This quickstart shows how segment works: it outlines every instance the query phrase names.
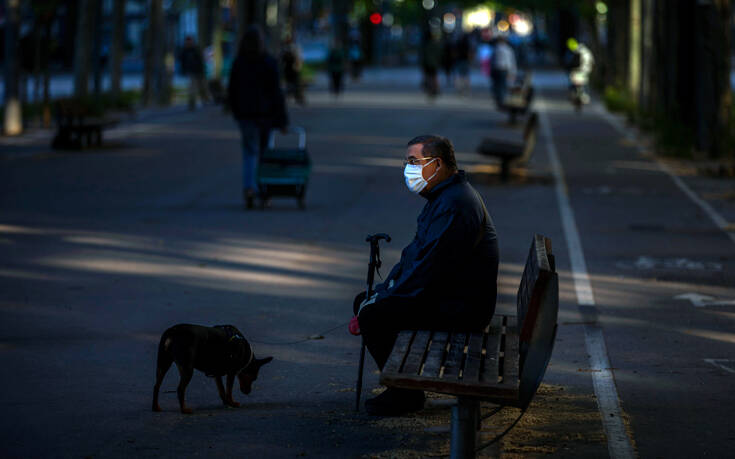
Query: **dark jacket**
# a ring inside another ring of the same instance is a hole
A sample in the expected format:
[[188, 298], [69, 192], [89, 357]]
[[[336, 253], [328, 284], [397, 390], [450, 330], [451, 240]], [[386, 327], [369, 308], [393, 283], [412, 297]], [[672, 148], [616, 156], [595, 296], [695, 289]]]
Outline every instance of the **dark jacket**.
[[264, 53], [259, 55], [251, 56], [244, 54], [239, 55], [233, 63], [229, 79], [228, 94], [229, 106], [235, 118], [239, 120], [252, 120], [273, 128], [280, 128], [289, 125], [284, 96], [281, 88], [276, 59]]
[[[411, 298], [426, 304], [426, 310], [436, 312], [453, 324], [477, 325], [478, 320], [486, 325], [494, 312], [497, 292], [497, 279], [499, 258], [496, 232], [490, 216], [486, 213], [482, 199], [468, 182], [463, 171], [459, 172], [436, 186], [425, 195], [428, 201], [419, 216], [415, 238], [403, 251], [399, 263], [394, 267], [384, 283], [376, 286], [377, 302], [389, 298]], [[389, 288], [391, 279], [395, 283]]]
[[181, 53], [181, 67], [183, 75], [191, 75], [200, 76], [204, 75], [204, 71], [205, 69], [202, 55], [198, 48], [194, 46], [185, 46]]

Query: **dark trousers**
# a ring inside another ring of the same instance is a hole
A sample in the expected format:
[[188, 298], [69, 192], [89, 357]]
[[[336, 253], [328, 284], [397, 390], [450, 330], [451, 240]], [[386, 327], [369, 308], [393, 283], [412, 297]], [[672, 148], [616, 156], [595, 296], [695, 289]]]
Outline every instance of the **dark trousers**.
[[367, 306], [359, 313], [359, 321], [361, 333], [367, 348], [381, 372], [393, 348], [399, 331], [406, 330], [479, 331], [483, 330], [488, 323], [493, 312], [489, 310], [480, 310], [463, 314], [430, 304], [425, 301], [408, 298], [388, 298]]
[[342, 90], [343, 72], [332, 71], [330, 74], [330, 90], [335, 94], [339, 94]]
[[505, 70], [491, 70], [492, 88], [493, 95], [498, 109], [504, 109], [504, 102], [507, 91], [507, 82], [508, 72]]

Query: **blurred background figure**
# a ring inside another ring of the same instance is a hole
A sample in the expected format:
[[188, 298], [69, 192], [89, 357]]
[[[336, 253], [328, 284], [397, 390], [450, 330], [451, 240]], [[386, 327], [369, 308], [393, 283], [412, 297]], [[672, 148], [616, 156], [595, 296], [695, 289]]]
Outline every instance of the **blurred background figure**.
[[300, 105], [305, 105], [305, 101], [303, 93], [303, 88], [301, 80], [301, 73], [303, 61], [301, 49], [299, 45], [289, 36], [284, 42], [281, 55], [281, 62], [283, 70], [284, 78], [286, 85], [286, 96], [291, 96]]
[[470, 85], [470, 81], [469, 77], [470, 71], [471, 54], [472, 54], [469, 34], [464, 33], [457, 42], [455, 47], [456, 53], [455, 52], [456, 59], [455, 66], [457, 74], [456, 79], [456, 87], [460, 94], [465, 94], [469, 91]]
[[517, 68], [515, 55], [513, 50], [507, 42], [507, 38], [503, 35], [499, 35], [496, 40], [490, 62], [490, 71], [491, 75], [493, 96], [495, 100], [497, 109], [503, 110], [505, 98], [507, 94], [508, 82], [514, 80]]
[[456, 59], [455, 60], [456, 54], [455, 45], [452, 41], [449, 35], [445, 35], [442, 41], [442, 67], [444, 71], [446, 80], [446, 86], [451, 88], [453, 81], [453, 76]]
[[271, 129], [278, 128], [284, 130], [288, 124], [285, 100], [280, 84], [277, 61], [264, 51], [262, 34], [258, 26], [252, 25], [247, 28], [243, 35], [237, 55], [231, 69], [228, 91], [229, 105], [240, 130], [242, 143], [243, 197], [246, 208], [251, 209], [258, 194], [257, 179], [257, 170], [259, 157], [266, 144]]
[[209, 101], [209, 95], [206, 87], [205, 78], [205, 69], [203, 56], [201, 51], [195, 42], [192, 36], [186, 36], [180, 59], [181, 63], [182, 73], [189, 77], [188, 106], [192, 111], [196, 106], [197, 93], [202, 103]]
[[344, 50], [341, 43], [338, 40], [334, 40], [330, 49], [327, 58], [327, 70], [330, 76], [330, 90], [335, 97], [341, 93], [343, 88], [343, 80], [346, 64], [346, 59]]
[[356, 81], [360, 79], [362, 73], [363, 59], [363, 55], [361, 47], [359, 41], [355, 39], [351, 43], [348, 51], [348, 55], [352, 80]]
[[594, 58], [591, 52], [587, 46], [570, 37], [567, 41], [567, 46], [568, 50], [565, 58], [570, 84], [570, 96], [576, 107], [580, 108], [582, 104], [587, 104], [590, 100], [588, 89], [589, 77], [594, 66]]
[[435, 33], [428, 33], [422, 51], [422, 58], [421, 60], [423, 72], [423, 88], [429, 97], [436, 97], [439, 92], [438, 71], [441, 64], [442, 56], [442, 49], [439, 36]]

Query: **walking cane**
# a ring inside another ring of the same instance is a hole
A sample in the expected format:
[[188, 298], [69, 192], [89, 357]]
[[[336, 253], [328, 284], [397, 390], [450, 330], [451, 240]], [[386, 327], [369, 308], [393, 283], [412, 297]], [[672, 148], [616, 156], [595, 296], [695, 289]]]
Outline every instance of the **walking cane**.
[[[376, 234], [367, 236], [366, 241], [370, 243], [370, 257], [368, 267], [366, 295], [366, 300], [370, 298], [373, 292], [374, 274], [381, 266], [382, 262], [380, 258], [379, 240], [385, 239], [387, 243], [391, 241], [391, 237], [385, 233], [378, 233]], [[365, 345], [364, 338], [361, 338], [361, 347], [358, 371], [358, 377], [356, 385], [356, 411], [359, 411], [362, 386], [364, 361], [365, 357]], [[355, 305], [354, 312], [357, 316], [359, 305]]]

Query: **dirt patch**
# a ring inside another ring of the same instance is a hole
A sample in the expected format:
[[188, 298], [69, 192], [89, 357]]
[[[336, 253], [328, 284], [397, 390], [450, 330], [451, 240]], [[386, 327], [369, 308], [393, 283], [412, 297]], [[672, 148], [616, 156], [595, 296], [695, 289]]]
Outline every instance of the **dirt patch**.
[[[542, 384], [523, 418], [501, 441], [501, 457], [506, 459], [537, 457], [549, 455], [569, 457], [594, 457], [607, 452], [606, 441], [594, 395], [571, 393], [563, 387]], [[520, 410], [506, 409], [495, 415], [497, 426], [508, 426], [518, 415]]]
[[[571, 393], [563, 387], [542, 384], [527, 412], [514, 428], [497, 443], [478, 453], [478, 458], [531, 458], [545, 456], [582, 457], [594, 457], [607, 454], [607, 447], [594, 395]], [[403, 433], [402, 448], [361, 456], [366, 459], [403, 459], [448, 457], [450, 452], [450, 441], [451, 397], [437, 394], [428, 394], [427, 408], [414, 415], [398, 418], [383, 418], [365, 422], [377, 428]], [[506, 408], [483, 422], [483, 428], [480, 435], [479, 443], [488, 442], [505, 429], [519, 416], [520, 410], [513, 408]], [[495, 406], [491, 404], [483, 404], [482, 411], [488, 414]]]

